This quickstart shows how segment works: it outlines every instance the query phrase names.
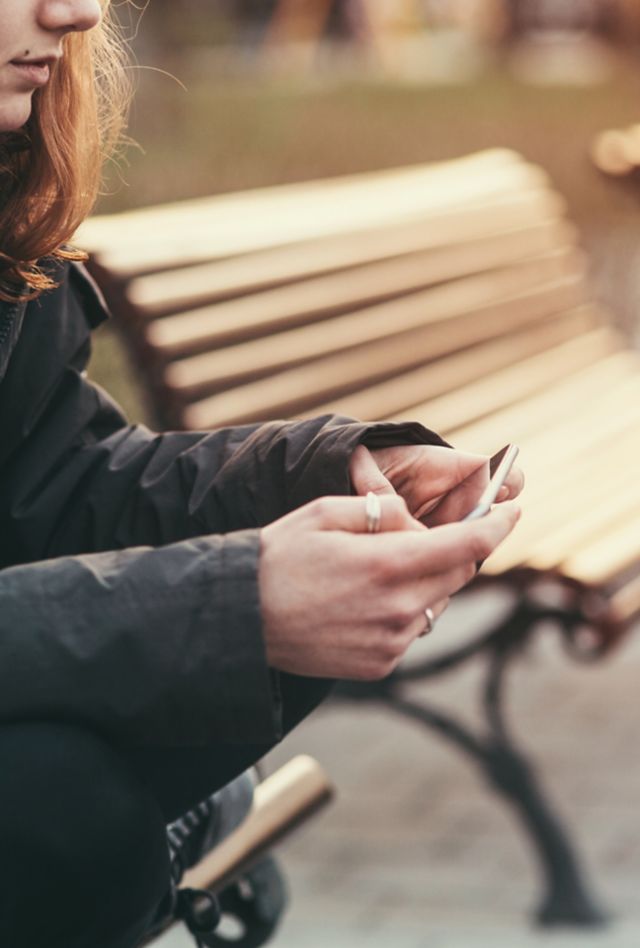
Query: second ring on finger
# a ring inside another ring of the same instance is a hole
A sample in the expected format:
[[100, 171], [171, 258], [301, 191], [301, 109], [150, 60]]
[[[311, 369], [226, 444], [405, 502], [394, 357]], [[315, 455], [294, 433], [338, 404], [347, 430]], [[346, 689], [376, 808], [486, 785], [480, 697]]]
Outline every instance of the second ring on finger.
[[426, 622], [425, 626], [423, 630], [420, 634], [420, 637], [430, 634], [433, 630], [436, 620], [435, 613], [430, 607], [426, 607], [424, 611], [425, 618]]
[[419, 633], [418, 637], [423, 637], [428, 635], [432, 632], [439, 617], [449, 604], [449, 600], [448, 598], [432, 606], [428, 606], [423, 610], [424, 616], [424, 623], [422, 631]]

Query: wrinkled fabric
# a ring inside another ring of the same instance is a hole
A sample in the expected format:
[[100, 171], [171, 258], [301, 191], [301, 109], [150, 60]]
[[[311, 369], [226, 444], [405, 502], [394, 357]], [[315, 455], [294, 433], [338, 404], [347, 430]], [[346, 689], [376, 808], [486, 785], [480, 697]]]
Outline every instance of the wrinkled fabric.
[[0, 437], [0, 723], [32, 717], [82, 722], [125, 744], [199, 744], [213, 740], [271, 742], [281, 734], [277, 678], [267, 667], [262, 639], [258, 585], [259, 527], [321, 494], [349, 494], [348, 460], [356, 444], [445, 443], [420, 425], [367, 425], [331, 415], [303, 422], [277, 422], [202, 432], [155, 433], [140, 425], [128, 425], [118, 406], [83, 374], [90, 354], [90, 333], [107, 315], [99, 294], [81, 266], [61, 265], [58, 288], [25, 305], [0, 304]]

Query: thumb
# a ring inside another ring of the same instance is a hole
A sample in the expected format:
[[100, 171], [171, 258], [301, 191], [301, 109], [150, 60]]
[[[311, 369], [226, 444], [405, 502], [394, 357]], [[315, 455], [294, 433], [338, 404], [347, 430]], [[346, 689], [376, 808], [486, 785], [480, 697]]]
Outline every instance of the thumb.
[[396, 495], [396, 491], [382, 472], [370, 451], [364, 445], [357, 445], [350, 460], [349, 471], [352, 484], [355, 491], [358, 495], [363, 496], [370, 492], [381, 495], [386, 494]]

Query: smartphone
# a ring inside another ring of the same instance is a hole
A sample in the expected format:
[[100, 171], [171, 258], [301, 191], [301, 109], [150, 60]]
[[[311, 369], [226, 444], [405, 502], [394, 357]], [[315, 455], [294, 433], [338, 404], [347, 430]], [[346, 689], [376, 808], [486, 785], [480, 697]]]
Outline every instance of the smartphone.
[[470, 521], [478, 519], [484, 516], [488, 513], [507, 477], [519, 452], [518, 447], [512, 444], [508, 444], [493, 456], [490, 460], [490, 480], [473, 509], [461, 520]]

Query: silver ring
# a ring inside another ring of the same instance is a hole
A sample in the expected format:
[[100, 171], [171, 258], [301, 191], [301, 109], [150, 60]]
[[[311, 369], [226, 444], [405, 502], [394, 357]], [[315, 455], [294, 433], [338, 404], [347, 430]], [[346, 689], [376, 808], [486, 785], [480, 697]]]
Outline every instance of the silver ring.
[[422, 637], [431, 633], [434, 627], [436, 619], [435, 615], [433, 611], [429, 606], [424, 610], [424, 614], [426, 619], [426, 625], [424, 629], [421, 634]]
[[368, 533], [376, 533], [380, 531], [381, 523], [381, 504], [378, 495], [369, 491], [366, 495], [365, 511], [366, 515], [366, 529]]

